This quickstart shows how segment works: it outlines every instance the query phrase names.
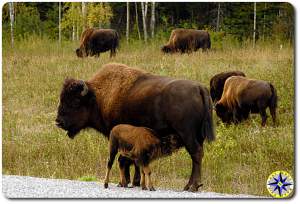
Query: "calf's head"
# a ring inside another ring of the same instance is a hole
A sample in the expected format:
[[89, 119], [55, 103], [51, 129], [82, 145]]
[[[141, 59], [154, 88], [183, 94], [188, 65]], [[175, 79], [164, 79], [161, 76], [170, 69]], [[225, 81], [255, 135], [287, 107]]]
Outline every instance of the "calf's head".
[[91, 92], [86, 84], [83, 80], [77, 80], [68, 78], [65, 81], [61, 92], [56, 121], [56, 125], [60, 128], [66, 130], [69, 137], [73, 139], [78, 132], [86, 127], [87, 127], [90, 111], [90, 101], [92, 93]]
[[161, 51], [164, 53], [172, 53], [173, 51], [171, 47], [172, 46], [165, 45], [161, 47]]
[[76, 52], [77, 57], [83, 58], [81, 57], [83, 57], [83, 53], [81, 49], [79, 47], [78, 49], [77, 47]]

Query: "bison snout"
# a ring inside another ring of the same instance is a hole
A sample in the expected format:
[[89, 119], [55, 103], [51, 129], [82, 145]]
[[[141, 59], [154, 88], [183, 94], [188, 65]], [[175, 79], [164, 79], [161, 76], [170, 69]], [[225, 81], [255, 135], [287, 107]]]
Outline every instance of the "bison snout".
[[55, 122], [56, 120], [56, 124], [59, 128], [63, 128], [64, 127], [64, 123], [63, 120], [62, 120], [58, 118], [56, 118]]

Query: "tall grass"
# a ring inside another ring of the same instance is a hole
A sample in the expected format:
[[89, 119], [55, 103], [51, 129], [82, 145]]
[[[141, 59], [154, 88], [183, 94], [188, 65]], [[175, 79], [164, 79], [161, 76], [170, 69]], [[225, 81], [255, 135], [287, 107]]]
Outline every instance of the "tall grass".
[[[261, 195], [268, 195], [266, 187], [266, 178], [275, 170], [285, 170], [294, 175], [294, 80], [294, 49], [289, 45], [280, 50], [277, 45], [258, 45], [254, 50], [250, 46], [238, 47], [225, 43], [222, 48], [207, 53], [197, 52], [190, 54], [163, 55], [159, 49], [163, 42], [159, 41], [150, 42], [147, 46], [143, 43], [136, 41], [128, 43], [122, 42], [121, 47], [115, 58], [109, 59], [109, 53], [101, 54], [100, 58], [77, 59], [73, 50], [79, 45], [75, 43], [65, 42], [60, 46], [55, 42], [44, 39], [33, 38], [22, 42], [16, 43], [14, 51], [4, 44], [2, 69], [3, 77], [3, 128], [2, 133], [3, 157], [3, 174], [26, 175], [42, 177], [76, 179], [94, 175], [100, 182], [104, 178], [107, 154], [107, 140], [100, 134], [93, 130], [84, 130], [73, 140], [69, 139], [64, 131], [57, 128], [54, 123], [62, 83], [67, 76], [84, 79], [88, 79], [104, 64], [111, 62], [117, 62], [144, 69], [156, 74], [199, 81], [208, 87], [210, 78], [217, 73], [228, 70], [242, 70], [248, 77], [270, 81], [276, 88], [279, 96], [278, 113], [279, 125], [275, 127], [269, 119], [265, 128], [260, 127], [261, 118], [257, 115], [252, 115], [249, 120], [238, 125], [225, 126], [215, 115], [217, 138], [215, 142], [205, 144], [202, 179], [204, 185], [202, 190], [229, 193], [239, 193]], [[171, 156], [157, 160], [152, 164], [154, 183], [157, 187], [181, 190], [188, 180], [191, 169], [191, 160], [186, 151], [183, 149]], [[115, 164], [112, 173], [112, 182], [119, 181], [117, 165]]]

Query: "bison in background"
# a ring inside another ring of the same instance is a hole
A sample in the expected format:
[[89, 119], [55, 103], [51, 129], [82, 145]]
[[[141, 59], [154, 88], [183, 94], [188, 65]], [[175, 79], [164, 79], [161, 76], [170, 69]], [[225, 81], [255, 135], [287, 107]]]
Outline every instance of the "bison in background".
[[265, 126], [267, 118], [266, 110], [269, 106], [274, 125], [276, 122], [277, 94], [275, 88], [271, 83], [264, 81], [252, 79], [248, 79], [244, 77], [238, 76], [232, 76], [227, 79], [224, 86], [224, 90], [221, 98], [216, 104], [216, 111], [217, 115], [221, 118], [224, 123], [230, 123], [232, 122], [237, 123], [248, 118], [250, 113], [260, 113], [262, 120], [261, 125]]
[[105, 52], [110, 50], [110, 57], [115, 56], [116, 54], [116, 50], [119, 44], [119, 36], [116, 30], [110, 29], [105, 29], [87, 28], [81, 35], [80, 43], [80, 47], [76, 49], [76, 53], [78, 57], [82, 57], [93, 56], [99, 57], [99, 56], [101, 52]]
[[[65, 130], [70, 138], [74, 138], [82, 129], [89, 128], [94, 128], [108, 137], [112, 128], [119, 124], [129, 124], [135, 126], [140, 126], [149, 128], [154, 130], [160, 138], [173, 136], [175, 135], [186, 149], [190, 155], [192, 160], [192, 172], [189, 181], [183, 190], [197, 191], [200, 185], [201, 165], [204, 151], [203, 146], [205, 138], [209, 141], [214, 140], [215, 136], [214, 126], [212, 116], [212, 103], [207, 88], [195, 81], [183, 80], [162, 76], [154, 75], [141, 70], [129, 67], [125, 65], [112, 63], [105, 65], [90, 79], [86, 81], [71, 79], [67, 79], [64, 84], [61, 92], [57, 118], [56, 120], [57, 126]], [[127, 182], [130, 182], [129, 175], [126, 175]]]
[[239, 71], [229, 71], [227, 72], [222, 72], [218, 74], [217, 74], [211, 78], [210, 83], [210, 94], [213, 102], [216, 103], [221, 98], [223, 91], [224, 86], [226, 79], [232, 76], [241, 76], [246, 77], [246, 76], [243, 72]]
[[163, 46], [161, 49], [163, 53], [176, 53], [174, 52], [189, 53], [195, 51], [196, 51], [201, 48], [205, 51], [206, 50], [211, 48], [211, 43], [210, 36], [208, 32], [203, 30], [185, 29], [173, 29], [171, 33], [168, 44]]

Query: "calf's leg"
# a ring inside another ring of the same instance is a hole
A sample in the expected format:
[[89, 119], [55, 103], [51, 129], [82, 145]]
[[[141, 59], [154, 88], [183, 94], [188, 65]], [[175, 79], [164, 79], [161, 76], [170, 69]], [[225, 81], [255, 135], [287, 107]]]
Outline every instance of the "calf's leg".
[[149, 165], [145, 165], [147, 166], [143, 166], [143, 170], [145, 175], [145, 178], [147, 182], [147, 187], [148, 187], [150, 191], [155, 191], [155, 190], [152, 183], [151, 176], [151, 171], [149, 167]]
[[104, 187], [107, 188], [108, 188], [109, 178], [110, 171], [114, 162], [115, 157], [118, 152], [118, 149], [116, 145], [110, 145], [109, 152], [109, 158], [107, 163], [107, 167], [104, 183]]

